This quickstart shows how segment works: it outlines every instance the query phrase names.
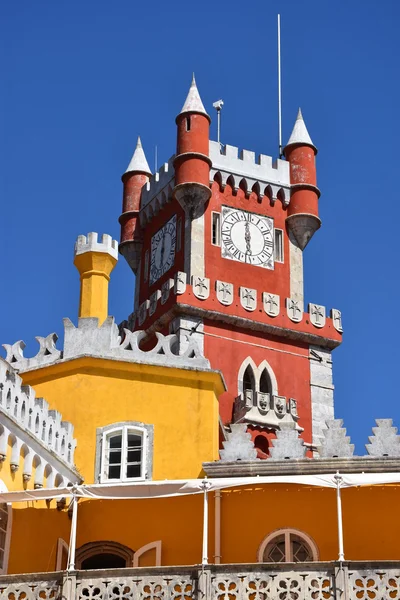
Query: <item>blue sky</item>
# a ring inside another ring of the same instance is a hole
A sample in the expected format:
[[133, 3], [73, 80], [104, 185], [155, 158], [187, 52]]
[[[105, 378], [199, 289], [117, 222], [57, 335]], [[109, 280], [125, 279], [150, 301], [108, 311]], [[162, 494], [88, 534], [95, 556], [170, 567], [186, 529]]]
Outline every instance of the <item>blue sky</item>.
[[[78, 274], [72, 264], [74, 242], [78, 234], [96, 231], [119, 237], [118, 217], [121, 210], [121, 175], [129, 161], [139, 133], [151, 166], [154, 162], [154, 149], [157, 144], [160, 163], [174, 153], [176, 133], [174, 120], [186, 96], [193, 70], [206, 108], [213, 115], [212, 102], [223, 97], [222, 142], [277, 156], [276, 14], [282, 14], [283, 134], [287, 140], [300, 105], [311, 136], [318, 149], [318, 183], [322, 193], [319, 211], [324, 224], [305, 251], [306, 300], [343, 310], [344, 344], [334, 352], [336, 410], [361, 454], [376, 417], [392, 417], [400, 428], [398, 389], [399, 202], [397, 198], [399, 121], [399, 1], [354, 0], [344, 3], [315, 0], [257, 1], [148, 2], [92, 0], [61, 2], [21, 0], [1, 7], [2, 75], [0, 153], [2, 283], [0, 333], [1, 343], [25, 339], [27, 356], [36, 353], [35, 335], [62, 334], [62, 316], [76, 320], [79, 289]], [[110, 311], [119, 322], [132, 311], [134, 281], [128, 266], [121, 259], [111, 279]], [[214, 117], [211, 134], [215, 138], [216, 121]]]

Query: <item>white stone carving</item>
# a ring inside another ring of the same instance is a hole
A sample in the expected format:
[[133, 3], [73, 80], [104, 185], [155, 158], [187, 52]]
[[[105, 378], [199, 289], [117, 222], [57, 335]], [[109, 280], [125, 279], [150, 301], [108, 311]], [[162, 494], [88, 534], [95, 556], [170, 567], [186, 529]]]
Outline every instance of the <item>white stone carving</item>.
[[161, 305], [165, 304], [168, 300], [170, 295], [170, 290], [173, 288], [174, 284], [174, 280], [170, 278], [169, 278], [162, 284], [161, 289]]
[[264, 310], [269, 316], [274, 317], [279, 315], [280, 309], [280, 299], [279, 295], [267, 292], [263, 292], [262, 297]]
[[284, 423], [293, 423], [297, 430], [301, 430], [298, 424], [299, 416], [297, 412], [297, 404], [295, 400], [291, 398], [287, 402], [286, 397], [268, 394], [264, 392], [250, 390], [246, 390], [235, 399], [233, 422], [243, 422], [255, 424], [276, 429]]
[[257, 451], [251, 438], [251, 434], [247, 432], [247, 424], [231, 424], [231, 432], [227, 434], [227, 440], [223, 442], [224, 449], [220, 451], [221, 461], [252, 460], [257, 460]]
[[343, 420], [339, 419], [334, 419], [326, 422], [327, 429], [323, 430], [323, 438], [321, 444], [318, 448], [319, 456], [323, 458], [332, 457], [344, 458], [353, 456], [354, 452], [354, 444], [350, 444], [350, 437], [346, 435], [346, 430], [343, 426]]
[[257, 307], [257, 291], [254, 289], [244, 287], [240, 287], [240, 302], [243, 308], [248, 311], [254, 311]]
[[174, 280], [174, 293], [177, 294], [181, 294], [185, 293], [186, 289], [187, 281], [187, 276], [185, 272], [178, 271], [175, 275]]
[[294, 322], [299, 322], [302, 320], [303, 316], [303, 310], [300, 301], [287, 298], [286, 301], [286, 308], [288, 317]]
[[341, 311], [337, 309], [331, 309], [331, 316], [333, 323], [334, 326], [337, 331], [341, 333], [343, 332]]
[[270, 409], [270, 395], [269, 393], [261, 392], [257, 392], [257, 406], [261, 414], [265, 413], [264, 414], [268, 412]]
[[271, 447], [270, 452], [271, 459], [275, 460], [300, 459], [305, 457], [306, 452], [306, 448], [304, 445], [304, 441], [301, 439], [294, 423], [282, 423], [279, 430], [276, 433], [277, 438], [272, 440], [273, 447]]
[[57, 349], [55, 345], [58, 339], [57, 333], [52, 333], [45, 337], [39, 336], [35, 337], [39, 344], [39, 350], [36, 356], [29, 358], [25, 357], [23, 352], [26, 344], [21, 340], [18, 341], [13, 344], [3, 344], [3, 346], [6, 351], [6, 361], [11, 364], [14, 368], [19, 370], [44, 366], [56, 362], [61, 357], [61, 351]]
[[366, 448], [370, 456], [379, 457], [400, 457], [400, 436], [397, 434], [398, 430], [393, 424], [392, 419], [377, 419], [376, 422], [377, 427], [373, 427], [373, 436], [369, 436], [369, 444], [366, 444]]
[[209, 278], [197, 276], [192, 276], [192, 287], [194, 295], [198, 298], [204, 300], [208, 298], [210, 293], [210, 282]]
[[139, 308], [138, 315], [138, 323], [140, 327], [144, 322], [146, 320], [148, 308], [149, 308], [149, 300], [145, 300], [140, 306]]
[[217, 280], [215, 283], [216, 292], [217, 298], [221, 304], [228, 306], [232, 304], [233, 300], [234, 289], [233, 284]]
[[309, 303], [309, 315], [311, 323], [316, 327], [321, 328], [325, 326], [326, 322], [326, 311], [324, 306], [318, 305], [313, 303]]
[[161, 297], [161, 290], [157, 290], [151, 294], [149, 302], [149, 314], [150, 316], [154, 314], [157, 308], [158, 301]]

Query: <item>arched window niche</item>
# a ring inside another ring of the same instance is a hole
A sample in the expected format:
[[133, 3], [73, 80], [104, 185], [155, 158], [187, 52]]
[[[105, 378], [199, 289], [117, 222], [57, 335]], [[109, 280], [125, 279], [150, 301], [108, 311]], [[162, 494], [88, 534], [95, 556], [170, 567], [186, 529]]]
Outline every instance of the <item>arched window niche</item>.
[[133, 566], [134, 555], [134, 551], [120, 543], [111, 541], [98, 541], [86, 543], [76, 550], [76, 568], [80, 570], [102, 569], [111, 568], [124, 568]]
[[243, 362], [239, 370], [238, 377], [238, 394], [244, 397], [246, 389], [251, 389], [254, 396], [257, 392], [266, 393], [273, 395], [278, 395], [278, 387], [276, 377], [269, 363], [265, 360], [262, 361], [258, 367], [251, 357], [247, 357]]
[[319, 560], [319, 554], [317, 545], [311, 537], [300, 530], [288, 528], [273, 531], [264, 538], [259, 548], [256, 561], [266, 563], [278, 563], [287, 562], [294, 563], [313, 562]]

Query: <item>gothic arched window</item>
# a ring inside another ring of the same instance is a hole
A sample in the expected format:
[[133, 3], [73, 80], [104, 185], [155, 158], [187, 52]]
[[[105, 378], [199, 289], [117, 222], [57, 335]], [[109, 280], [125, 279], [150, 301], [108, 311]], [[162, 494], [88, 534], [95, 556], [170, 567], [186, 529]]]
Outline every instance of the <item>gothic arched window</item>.
[[308, 536], [302, 532], [294, 529], [283, 529], [271, 533], [264, 539], [259, 549], [258, 556], [258, 561], [271, 563], [290, 562], [312, 562], [318, 560], [318, 550], [314, 541]]
[[254, 392], [255, 390], [255, 379], [252, 367], [248, 365], [244, 373], [243, 378], [243, 390], [245, 391], [250, 390]]
[[270, 378], [268, 373], [266, 369], [264, 369], [260, 377], [259, 386], [259, 391], [263, 393], [267, 393], [272, 394], [272, 386]]

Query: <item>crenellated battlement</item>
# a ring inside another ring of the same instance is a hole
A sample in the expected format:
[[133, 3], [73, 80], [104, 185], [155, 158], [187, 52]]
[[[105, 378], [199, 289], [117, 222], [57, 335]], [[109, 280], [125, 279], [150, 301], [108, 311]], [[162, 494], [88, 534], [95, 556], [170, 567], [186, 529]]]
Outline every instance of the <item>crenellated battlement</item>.
[[287, 205], [290, 199], [290, 182], [289, 163], [280, 159], [273, 161], [272, 157], [260, 154], [257, 160], [254, 151], [243, 150], [239, 151], [238, 147], [228, 145], [222, 146], [217, 142], [210, 141], [209, 151], [212, 164], [210, 175], [211, 180], [219, 180], [223, 187], [228, 183], [236, 189], [243, 186], [246, 191], [256, 191], [259, 196], [269, 195], [272, 200], [278, 197]]
[[[169, 160], [160, 167], [159, 171], [153, 174], [145, 185], [142, 190], [141, 209], [145, 207], [157, 196], [169, 185], [174, 177], [174, 172], [173, 161], [176, 156], [172, 156]], [[174, 187], [172, 182], [172, 188]]]
[[11, 445], [10, 468], [13, 473], [19, 470], [20, 462], [23, 458], [23, 469], [22, 476], [25, 483], [30, 480], [35, 464], [35, 487], [42, 487], [46, 477], [47, 487], [52, 487], [78, 481], [78, 477], [74, 470], [74, 451], [77, 443], [73, 436], [74, 427], [71, 423], [62, 420], [62, 416], [58, 411], [50, 409], [47, 401], [42, 398], [36, 398], [35, 390], [31, 386], [23, 385], [22, 379], [11, 365], [0, 357], [0, 413], [1, 417], [0, 436], [0, 461], [5, 462]]
[[118, 260], [118, 241], [113, 240], [111, 236], [107, 234], [102, 234], [100, 243], [98, 240], [98, 232], [91, 232], [86, 235], [79, 235], [76, 241], [74, 249], [74, 254], [75, 256], [89, 252], [107, 253], [117, 260]]

